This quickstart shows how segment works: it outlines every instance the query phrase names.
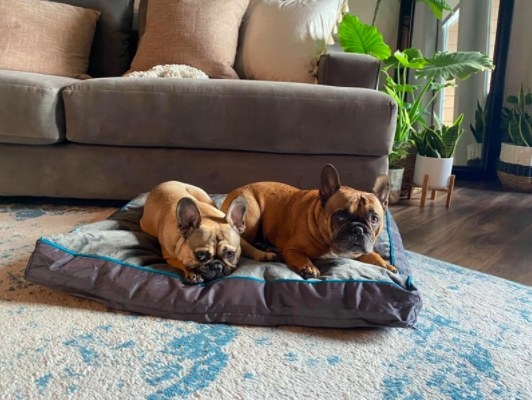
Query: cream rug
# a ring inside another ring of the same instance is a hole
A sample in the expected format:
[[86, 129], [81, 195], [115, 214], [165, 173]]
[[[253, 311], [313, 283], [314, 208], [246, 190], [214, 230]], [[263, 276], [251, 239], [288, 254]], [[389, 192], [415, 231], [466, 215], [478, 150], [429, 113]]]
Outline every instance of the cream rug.
[[531, 399], [532, 353], [531, 347], [532, 303], [532, 288], [475, 272], [412, 253], [408, 253], [415, 281], [423, 297], [424, 306], [415, 329], [342, 330], [289, 327], [272, 328], [201, 324], [134, 315], [110, 310], [95, 302], [73, 297], [28, 283], [23, 277], [24, 269], [38, 237], [67, 232], [76, 226], [107, 218], [116, 208], [85, 205], [69, 206], [56, 202], [14, 204], [4, 201], [0, 205], [0, 319], [1, 323], [0, 370], [0, 399], [11, 399], [282, 399]]

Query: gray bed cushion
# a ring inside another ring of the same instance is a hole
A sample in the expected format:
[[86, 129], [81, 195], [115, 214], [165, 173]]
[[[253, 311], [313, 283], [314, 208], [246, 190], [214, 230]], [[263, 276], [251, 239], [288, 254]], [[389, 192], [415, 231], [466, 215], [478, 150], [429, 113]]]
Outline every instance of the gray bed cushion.
[[412, 327], [422, 306], [420, 296], [412, 281], [410, 270], [396, 225], [388, 213], [386, 228], [379, 238], [376, 250], [389, 259], [400, 269], [400, 274], [393, 274], [381, 268], [346, 259], [317, 260], [317, 264], [323, 273], [320, 279], [305, 280], [281, 263], [262, 263], [243, 258], [238, 269], [230, 276], [204, 284], [188, 285], [183, 283], [179, 274], [162, 260], [157, 240], [141, 231], [138, 224], [146, 195], [142, 195], [104, 221], [81, 226], [67, 234], [40, 238], [26, 268], [25, 277], [29, 281], [71, 294], [100, 301], [112, 308], [163, 317], [201, 322], [231, 323], [253, 325], [295, 325], [342, 328], [363, 327]]

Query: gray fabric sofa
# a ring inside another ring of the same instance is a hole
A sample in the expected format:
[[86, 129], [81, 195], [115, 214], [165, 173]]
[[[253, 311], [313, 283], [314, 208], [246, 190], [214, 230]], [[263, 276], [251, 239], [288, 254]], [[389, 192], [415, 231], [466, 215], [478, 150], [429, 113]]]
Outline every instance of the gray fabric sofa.
[[[124, 72], [123, 52], [114, 61], [108, 50], [102, 51], [98, 45], [109, 47], [109, 40], [100, 30], [93, 46], [91, 61], [94, 79], [83, 80], [0, 69], [0, 196], [35, 196], [110, 199], [129, 199], [165, 180], [179, 180], [200, 186], [210, 193], [224, 193], [238, 185], [260, 180], [276, 180], [306, 188], [316, 188], [322, 166], [331, 162], [339, 170], [343, 184], [370, 189], [376, 175], [387, 171], [387, 156], [392, 144], [397, 108], [391, 97], [377, 90], [379, 63], [371, 57], [332, 51], [319, 60], [318, 85], [245, 80], [205, 80], [150, 78], [121, 78], [117, 72]], [[124, 21], [132, 23], [132, 0], [106, 2], [91, 0], [102, 7], [102, 17], [107, 6], [125, 8], [120, 12], [110, 10], [121, 16], [116, 29], [123, 33]], [[115, 76], [106, 75], [104, 60], [111, 65]], [[132, 33], [125, 38], [133, 47]], [[76, 5], [84, 2], [71, 0]]]

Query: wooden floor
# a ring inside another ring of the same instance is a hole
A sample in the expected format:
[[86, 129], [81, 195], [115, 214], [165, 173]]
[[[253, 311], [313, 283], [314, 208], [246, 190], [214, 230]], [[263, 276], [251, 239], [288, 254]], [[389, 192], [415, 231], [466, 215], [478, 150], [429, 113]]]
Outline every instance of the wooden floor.
[[497, 184], [457, 182], [449, 210], [445, 206], [446, 193], [440, 192], [434, 201], [428, 198], [424, 208], [419, 208], [421, 192], [414, 193], [411, 200], [401, 199], [399, 204], [389, 206], [399, 228], [406, 249], [421, 254], [532, 286], [532, 194], [505, 191]]

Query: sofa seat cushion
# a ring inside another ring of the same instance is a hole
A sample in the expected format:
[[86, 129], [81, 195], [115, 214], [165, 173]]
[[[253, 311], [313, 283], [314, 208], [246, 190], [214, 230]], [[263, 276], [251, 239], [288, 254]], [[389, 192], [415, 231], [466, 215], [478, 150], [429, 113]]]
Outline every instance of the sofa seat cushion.
[[60, 92], [66, 86], [78, 81], [78, 79], [33, 73], [7, 70], [0, 70], [0, 142], [14, 144], [51, 144], [64, 140], [65, 134], [64, 114]]
[[134, 78], [105, 78], [79, 82], [66, 88], [63, 94], [66, 115], [67, 137], [72, 142], [106, 145], [141, 146], [249, 151], [277, 153], [354, 155], [382, 156], [389, 153], [395, 127], [396, 105], [388, 95], [374, 90], [294, 83], [238, 80], [213, 80]]

